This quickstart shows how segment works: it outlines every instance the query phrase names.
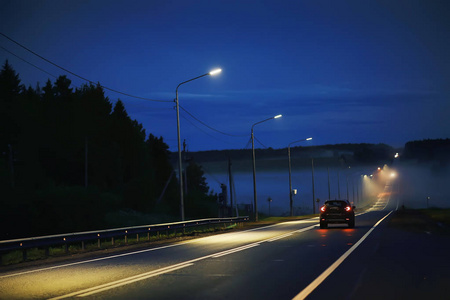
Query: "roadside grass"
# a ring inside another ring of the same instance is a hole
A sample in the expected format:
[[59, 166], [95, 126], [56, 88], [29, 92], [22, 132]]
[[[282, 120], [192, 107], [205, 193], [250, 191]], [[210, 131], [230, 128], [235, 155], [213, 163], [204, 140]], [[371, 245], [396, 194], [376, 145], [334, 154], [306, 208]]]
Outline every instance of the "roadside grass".
[[422, 209], [418, 210], [420, 211], [435, 221], [446, 225], [450, 225], [450, 209], [432, 208], [428, 208], [430, 209]]
[[103, 239], [86, 242], [83, 250], [81, 243], [77, 243], [51, 247], [47, 249], [41, 248], [36, 248], [26, 249], [26, 258], [24, 261], [24, 250], [16, 250], [1, 254], [0, 266], [4, 266], [16, 264], [26, 261], [28, 262], [41, 260], [49, 258], [65, 257], [85, 253], [93, 253], [96, 251], [114, 249], [124, 250], [124, 247], [139, 245], [144, 246], [149, 243], [162, 242], [169, 240], [176, 240], [226, 231], [232, 230], [238, 227], [236, 223], [227, 225], [221, 224], [217, 224], [214, 226], [207, 225], [193, 228], [187, 228], [184, 230], [170, 231], [168, 230], [145, 235], [136, 235], [111, 239]]
[[442, 234], [446, 235], [450, 234], [450, 209], [439, 208], [419, 209], [411, 209], [403, 207], [401, 209], [397, 210], [394, 216], [389, 223], [392, 226], [403, 230], [421, 233], [425, 232], [430, 233]]
[[115, 251], [124, 251], [128, 247], [144, 247], [149, 244], [171, 241], [177, 241], [194, 237], [223, 232], [238, 229], [242, 230], [284, 222], [301, 220], [313, 218], [318, 216], [318, 214], [288, 217], [278, 217], [268, 216], [261, 214], [258, 222], [251, 221], [245, 222], [240, 227], [236, 223], [224, 225], [225, 224], [217, 224], [214, 226], [204, 226], [175, 231], [168, 230], [145, 235], [136, 235], [118, 238], [94, 240], [86, 242], [83, 249], [81, 243], [76, 243], [51, 247], [47, 249], [41, 248], [36, 248], [26, 249], [26, 256], [24, 261], [24, 254], [23, 250], [17, 250], [2, 254], [0, 266], [14, 265], [25, 262], [32, 262], [52, 258], [67, 258], [79, 254], [94, 253], [100, 250]]

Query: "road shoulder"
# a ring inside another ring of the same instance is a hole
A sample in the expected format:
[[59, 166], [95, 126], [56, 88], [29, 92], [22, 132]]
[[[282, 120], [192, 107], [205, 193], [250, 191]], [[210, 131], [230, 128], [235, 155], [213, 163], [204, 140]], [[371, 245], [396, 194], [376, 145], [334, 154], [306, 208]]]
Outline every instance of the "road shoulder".
[[448, 249], [450, 249], [450, 235], [448, 227], [441, 225], [419, 211], [411, 210], [400, 210], [395, 212], [386, 225], [382, 227], [377, 246], [365, 269], [360, 274], [358, 284], [354, 288], [350, 298], [355, 299], [405, 299], [442, 298], [447, 287], [450, 283], [450, 261], [448, 257]]

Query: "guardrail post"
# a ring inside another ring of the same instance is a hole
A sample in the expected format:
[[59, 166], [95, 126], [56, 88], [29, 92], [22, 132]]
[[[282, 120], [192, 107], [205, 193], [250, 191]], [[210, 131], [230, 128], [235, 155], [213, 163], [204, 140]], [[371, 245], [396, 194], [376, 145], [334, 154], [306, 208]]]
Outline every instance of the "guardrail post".
[[[128, 244], [128, 234], [127, 230], [121, 231], [116, 231], [119, 229], [112, 229], [97, 232], [93, 237], [92, 232], [86, 233], [70, 233], [77, 237], [73, 240], [68, 234], [53, 236], [30, 238], [25, 239], [20, 243], [13, 241], [0, 241], [0, 264], [5, 261], [5, 254], [14, 251], [22, 251], [22, 261], [28, 261], [28, 246], [34, 246], [41, 250], [45, 248], [45, 255], [50, 256], [50, 247], [64, 247], [65, 252], [68, 253], [70, 249], [69, 240], [73, 243], [81, 242], [82, 251], [86, 250], [86, 240], [90, 243], [94, 241], [94, 236], [97, 235], [98, 248], [101, 249], [101, 238], [105, 232], [105, 243], [109, 235], [111, 238], [111, 244], [114, 245], [116, 236], [120, 240], [123, 235], [125, 236], [125, 244]], [[248, 217], [239, 217], [241, 218], [219, 219], [220, 218], [205, 219], [183, 223], [178, 222], [170, 224], [165, 224], [165, 226], [155, 225], [155, 227], [147, 226], [140, 226], [130, 227], [136, 236], [137, 241], [140, 242], [140, 235], [147, 232], [147, 240], [152, 241], [151, 231], [156, 231], [155, 238], [161, 240], [163, 235], [162, 231], [165, 231], [168, 238], [171, 230], [177, 235], [177, 230], [181, 228], [184, 236], [196, 228], [203, 230], [210, 230], [220, 228], [226, 228], [228, 224], [242, 227], [245, 222], [248, 221]], [[53, 243], [48, 243], [48, 238], [54, 239]], [[8, 246], [9, 251], [5, 251], [6, 246]], [[28, 241], [34, 241], [30, 245]], [[189, 230], [185, 229], [189, 226]]]

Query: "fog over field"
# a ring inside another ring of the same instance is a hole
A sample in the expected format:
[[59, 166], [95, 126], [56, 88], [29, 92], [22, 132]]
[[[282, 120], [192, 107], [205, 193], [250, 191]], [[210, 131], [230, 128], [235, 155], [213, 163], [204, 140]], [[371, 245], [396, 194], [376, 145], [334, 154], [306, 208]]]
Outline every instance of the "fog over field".
[[428, 204], [429, 207], [450, 208], [450, 170], [448, 166], [443, 166], [436, 163], [423, 164], [413, 163], [398, 164], [399, 182], [398, 190], [403, 205], [408, 208], [427, 208], [427, 197], [430, 197]]
[[[327, 199], [348, 199], [360, 208], [371, 204], [375, 200], [383, 194], [387, 180], [392, 186], [391, 200], [399, 200], [399, 206], [403, 205], [408, 208], [427, 208], [427, 197], [429, 197], [429, 207], [450, 208], [450, 172], [448, 168], [435, 164], [422, 164], [414, 162], [408, 162], [394, 161], [393, 165], [387, 166], [362, 166], [351, 169], [317, 167], [314, 171], [314, 200], [320, 199], [319, 205]], [[256, 178], [258, 211], [269, 215], [269, 208], [268, 197], [272, 199], [270, 206], [270, 214], [276, 216], [285, 216], [289, 214], [289, 174], [287, 170], [272, 171], [265, 170], [257, 171]], [[313, 198], [312, 191], [312, 168], [302, 168], [292, 170], [292, 188], [297, 189], [298, 194], [294, 196], [294, 214], [300, 215], [312, 213]], [[238, 172], [233, 175], [235, 191], [234, 199], [239, 204], [253, 204], [253, 186], [252, 171], [247, 172]], [[215, 192], [221, 192], [220, 183], [228, 184], [227, 174], [222, 172], [204, 174], [209, 185]], [[315, 201], [315, 212], [317, 213], [318, 202]], [[330, 192], [328, 192], [328, 175], [330, 184]]]

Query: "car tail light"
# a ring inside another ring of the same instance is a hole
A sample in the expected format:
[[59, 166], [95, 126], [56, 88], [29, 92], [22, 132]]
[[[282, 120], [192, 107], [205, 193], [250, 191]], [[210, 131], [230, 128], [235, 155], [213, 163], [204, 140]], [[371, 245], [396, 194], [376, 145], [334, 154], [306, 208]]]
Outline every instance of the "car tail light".
[[350, 206], [346, 206], [345, 209], [347, 212], [351, 211], [351, 207]]
[[320, 211], [325, 212], [326, 208], [327, 207], [323, 206], [320, 208]]

